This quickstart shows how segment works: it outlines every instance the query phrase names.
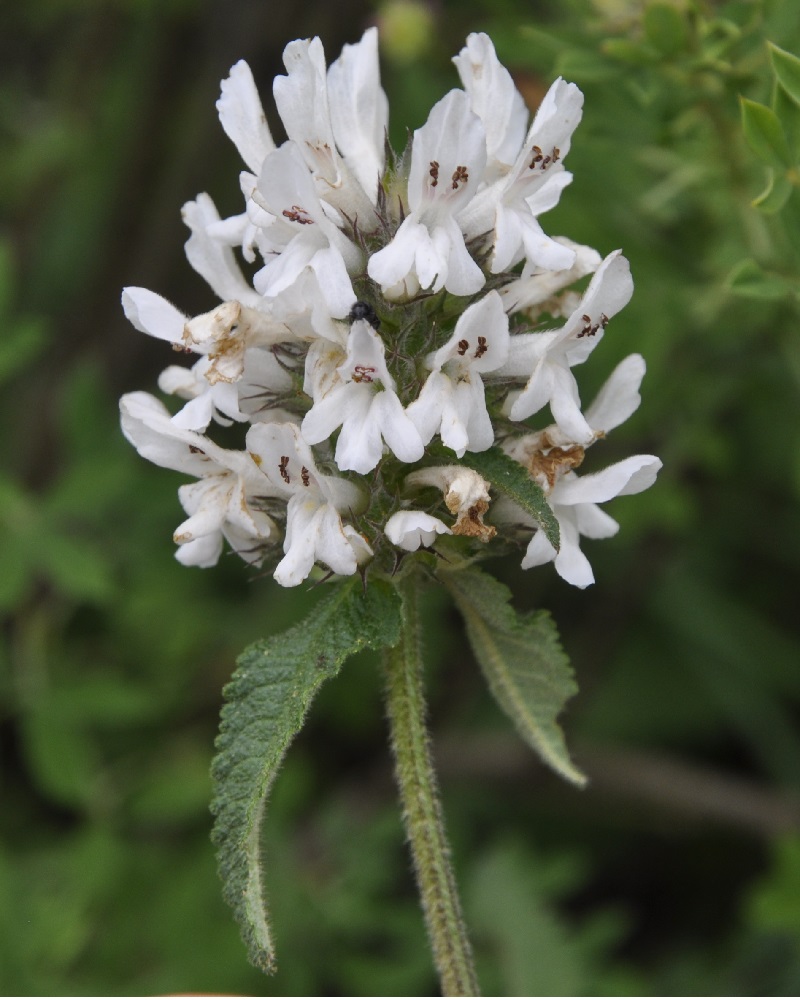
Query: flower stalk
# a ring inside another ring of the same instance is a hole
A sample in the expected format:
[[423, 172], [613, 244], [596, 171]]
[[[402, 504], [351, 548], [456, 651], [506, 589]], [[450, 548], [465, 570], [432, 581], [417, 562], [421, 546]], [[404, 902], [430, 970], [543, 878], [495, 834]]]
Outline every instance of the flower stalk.
[[404, 622], [400, 643], [386, 651], [386, 697], [396, 775], [406, 832], [410, 847], [428, 933], [444, 996], [476, 996], [480, 993], [450, 857], [427, 727], [418, 603], [419, 583], [411, 577], [403, 584]]

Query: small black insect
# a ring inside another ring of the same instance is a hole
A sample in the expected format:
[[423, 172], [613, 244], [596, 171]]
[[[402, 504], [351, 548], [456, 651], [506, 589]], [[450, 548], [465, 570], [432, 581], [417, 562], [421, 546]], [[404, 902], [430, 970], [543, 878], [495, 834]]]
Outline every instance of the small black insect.
[[352, 323], [361, 320], [365, 320], [377, 331], [380, 326], [380, 320], [371, 305], [363, 301], [356, 301], [353, 306], [347, 318]]

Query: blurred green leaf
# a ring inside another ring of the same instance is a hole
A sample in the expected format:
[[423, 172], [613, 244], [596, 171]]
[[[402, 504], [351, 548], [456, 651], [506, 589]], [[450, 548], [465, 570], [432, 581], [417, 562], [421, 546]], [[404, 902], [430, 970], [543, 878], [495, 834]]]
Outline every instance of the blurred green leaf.
[[773, 100], [773, 109], [784, 130], [794, 163], [800, 162], [800, 105], [789, 96], [782, 86], [776, 85]]
[[794, 164], [781, 123], [774, 112], [766, 106], [746, 98], [740, 98], [742, 126], [745, 138], [753, 152], [766, 164], [779, 171], [785, 170]]
[[785, 837], [774, 845], [772, 862], [770, 868], [752, 889], [746, 907], [749, 919], [755, 926], [765, 930], [787, 932], [796, 940], [800, 933], [800, 836]]
[[581, 50], [576, 48], [566, 50], [559, 55], [556, 61], [555, 72], [567, 80], [579, 83], [594, 83], [611, 81], [620, 71], [604, 55], [588, 50]]
[[786, 298], [793, 290], [791, 283], [782, 277], [765, 273], [761, 267], [753, 260], [745, 260], [736, 266], [729, 276], [727, 284], [731, 291], [738, 295], [771, 301], [776, 301]]
[[603, 42], [602, 52], [613, 60], [633, 66], [643, 66], [652, 64], [660, 58], [658, 51], [647, 45], [625, 38], [611, 38]]
[[792, 183], [784, 176], [771, 170], [767, 185], [763, 192], [753, 200], [752, 205], [766, 215], [778, 213], [786, 204], [794, 189]]
[[98, 550], [97, 545], [86, 541], [82, 542], [69, 536], [65, 533], [52, 533], [42, 541], [40, 548], [40, 566], [64, 594], [77, 600], [86, 600], [100, 603], [108, 600], [114, 595], [114, 583], [106, 557]]
[[186, 820], [205, 816], [211, 794], [208, 753], [198, 747], [169, 745], [163, 747], [163, 762], [156, 774], [148, 774], [132, 799], [130, 809], [134, 820], [155, 824], [178, 824]]
[[41, 353], [47, 342], [46, 327], [43, 321], [23, 318], [16, 321], [8, 321], [3, 340], [0, 343], [0, 385], [12, 379]]
[[56, 801], [69, 806], [81, 806], [86, 804], [93, 794], [97, 770], [96, 750], [86, 729], [64, 713], [60, 699], [44, 694], [38, 698], [23, 720], [26, 759], [31, 767], [39, 788]]
[[796, 103], [800, 104], [800, 58], [784, 50], [770, 42], [767, 42], [772, 66], [776, 76], [783, 89]]
[[674, 5], [666, 3], [656, 2], [650, 3], [645, 7], [643, 22], [646, 36], [650, 44], [664, 56], [673, 56], [686, 48], [688, 39], [688, 29], [683, 15]]

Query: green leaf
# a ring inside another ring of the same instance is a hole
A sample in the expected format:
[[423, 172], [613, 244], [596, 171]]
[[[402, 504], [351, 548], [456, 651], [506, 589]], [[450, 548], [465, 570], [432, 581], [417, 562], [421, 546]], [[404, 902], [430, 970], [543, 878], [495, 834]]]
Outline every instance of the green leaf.
[[764, 162], [781, 172], [793, 164], [786, 137], [779, 119], [769, 107], [745, 98], [740, 98], [742, 125], [745, 138], [753, 152]]
[[797, 163], [800, 159], [800, 105], [787, 92], [780, 84], [775, 87], [772, 105], [774, 112], [780, 121], [789, 146], [793, 162]]
[[767, 42], [773, 69], [780, 84], [790, 97], [800, 105], [800, 58], [780, 48], [772, 43]]
[[479, 473], [488, 480], [493, 488], [505, 494], [535, 519], [549, 541], [557, 551], [560, 546], [560, 534], [558, 522], [541, 488], [529, 475], [524, 467], [504, 453], [500, 448], [494, 446], [488, 450], [478, 453], [465, 453], [461, 462]]
[[787, 297], [793, 289], [790, 282], [780, 276], [768, 274], [752, 259], [747, 259], [740, 262], [729, 275], [726, 283], [728, 288], [735, 294], [748, 298], [772, 301], [778, 301]]
[[0, 346], [0, 384], [6, 383], [42, 352], [47, 341], [44, 322], [38, 319], [24, 318], [10, 323], [6, 320], [6, 331]]
[[569, 781], [582, 786], [587, 779], [571, 762], [562, 731], [556, 720], [568, 699], [577, 692], [572, 669], [560, 642], [556, 628], [546, 611], [517, 614], [510, 604], [511, 591], [488, 574], [474, 568], [450, 572], [440, 569], [440, 576], [450, 591], [465, 621], [470, 642], [494, 697], [514, 722], [521, 736], [549, 766]]
[[32, 710], [23, 717], [22, 730], [26, 760], [37, 786], [48, 798], [71, 807], [85, 807], [97, 790], [98, 766], [96, 747], [88, 730], [65, 715], [54, 691], [39, 697]]
[[768, 182], [764, 190], [752, 202], [753, 207], [768, 215], [777, 213], [783, 208], [791, 195], [793, 190], [793, 186], [786, 176], [776, 174], [770, 169]]
[[339, 585], [335, 592], [326, 597], [303, 623], [276, 637], [253, 644], [238, 658], [236, 671], [224, 692], [226, 698], [212, 771], [215, 795], [211, 808], [216, 817], [212, 838], [216, 846], [224, 896], [235, 912], [252, 963], [266, 972], [275, 971], [274, 948], [267, 917], [261, 863], [260, 834], [266, 799], [288, 746], [301, 727], [313, 697], [323, 681], [335, 675], [347, 657], [366, 647], [378, 648], [398, 643], [401, 626], [401, 600], [391, 585], [374, 581], [363, 595], [359, 579]]
[[619, 68], [601, 54], [591, 50], [583, 50], [576, 48], [570, 48], [562, 53], [556, 61], [554, 72], [568, 80], [573, 80], [582, 83], [604, 82], [613, 79], [619, 72]]
[[667, 3], [652, 3], [645, 9], [643, 23], [648, 42], [663, 55], [671, 57], [687, 47], [688, 35], [686, 22], [681, 12], [672, 5]]
[[635, 66], [644, 66], [653, 64], [661, 58], [661, 54], [650, 46], [641, 42], [623, 38], [614, 38], [603, 41], [601, 49], [602, 53], [615, 61]]

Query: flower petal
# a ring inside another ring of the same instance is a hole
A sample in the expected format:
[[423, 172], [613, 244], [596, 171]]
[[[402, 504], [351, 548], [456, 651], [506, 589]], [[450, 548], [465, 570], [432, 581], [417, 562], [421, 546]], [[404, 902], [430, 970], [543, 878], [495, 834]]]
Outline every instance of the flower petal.
[[248, 167], [257, 174], [265, 158], [275, 147], [250, 68], [244, 60], [240, 60], [231, 69], [229, 75], [221, 84], [221, 95], [216, 104], [218, 115], [224, 131], [234, 144]]

